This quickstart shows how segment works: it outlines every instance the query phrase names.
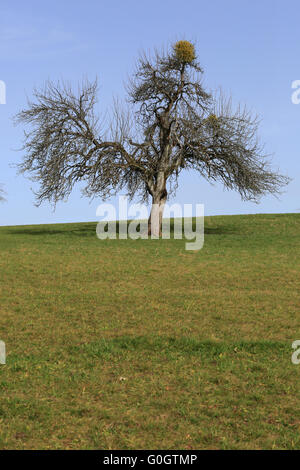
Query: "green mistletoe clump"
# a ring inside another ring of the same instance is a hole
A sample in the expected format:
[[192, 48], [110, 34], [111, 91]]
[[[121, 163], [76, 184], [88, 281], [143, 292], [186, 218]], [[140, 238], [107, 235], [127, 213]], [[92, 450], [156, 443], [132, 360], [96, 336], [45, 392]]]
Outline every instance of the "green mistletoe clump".
[[182, 62], [187, 63], [188, 63], [192, 62], [195, 58], [195, 49], [193, 44], [188, 41], [182, 40], [177, 42], [174, 46], [174, 51], [177, 59]]

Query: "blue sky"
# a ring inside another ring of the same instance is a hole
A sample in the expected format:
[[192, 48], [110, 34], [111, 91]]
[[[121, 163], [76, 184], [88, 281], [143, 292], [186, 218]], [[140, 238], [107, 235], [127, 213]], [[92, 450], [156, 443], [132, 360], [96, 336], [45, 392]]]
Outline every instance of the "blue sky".
[[237, 193], [224, 191], [221, 184], [211, 185], [193, 173], [186, 173], [181, 176], [179, 190], [171, 202], [188, 203], [204, 203], [206, 215], [249, 213], [296, 212], [300, 211], [300, 105], [291, 104], [292, 82], [300, 79], [300, 3], [296, 0], [213, 0], [207, 1], [197, 0], [152, 0], [100, 1], [54, 0], [41, 2], [36, 0], [18, 1], [0, 0], [0, 80], [4, 81], [7, 87], [6, 104], [0, 104], [0, 180], [7, 194], [7, 202], [0, 205], [0, 225], [51, 223], [97, 220], [96, 209], [101, 199], [89, 200], [81, 197], [80, 186], [76, 187], [68, 201], [59, 203], [55, 212], [47, 202], [38, 208], [34, 206], [34, 196], [31, 189], [33, 183], [21, 175], [17, 176], [12, 164], [19, 162], [22, 154], [15, 150], [21, 147], [23, 128], [13, 126], [12, 116], [26, 105], [26, 96], [30, 96], [33, 87], [42, 85], [46, 79], [65, 79], [76, 83], [84, 77], [92, 79], [97, 75], [100, 85], [98, 110], [103, 113], [110, 105], [113, 96], [125, 97], [124, 82], [133, 69], [139, 52], [171, 43], [182, 37], [196, 41], [198, 57], [205, 72], [204, 82], [210, 90], [221, 86], [225, 92], [232, 94], [235, 102], [245, 103], [262, 117], [260, 137], [266, 144], [266, 151], [274, 153], [273, 166], [294, 179], [279, 200], [273, 197], [265, 197], [259, 205], [241, 201]]

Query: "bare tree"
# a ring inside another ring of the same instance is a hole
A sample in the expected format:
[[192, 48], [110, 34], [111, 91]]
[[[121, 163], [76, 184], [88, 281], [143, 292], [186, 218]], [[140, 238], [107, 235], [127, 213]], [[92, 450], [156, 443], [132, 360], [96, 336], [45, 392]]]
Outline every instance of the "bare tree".
[[2, 202], [6, 200], [4, 196], [5, 193], [0, 184], [0, 202]]
[[47, 200], [54, 203], [67, 197], [78, 180], [86, 183], [84, 193], [88, 196], [99, 196], [106, 198], [124, 189], [131, 198], [137, 195], [143, 200], [152, 199], [152, 207], [149, 219], [149, 233], [158, 236], [161, 231], [162, 216], [167, 196], [176, 191], [179, 173], [184, 169], [198, 171], [201, 176], [210, 181], [222, 181], [226, 188], [238, 190], [243, 200], [258, 201], [261, 196], [268, 193], [275, 194], [290, 180], [270, 169], [268, 158], [257, 138], [259, 120], [244, 108], [233, 109], [231, 101], [221, 96], [213, 96], [204, 90], [201, 80], [203, 72], [196, 59], [194, 46], [189, 41], [178, 41], [169, 52], [156, 52], [153, 58], [142, 55], [138, 61], [136, 70], [128, 85], [128, 108], [122, 111], [119, 103], [115, 102], [110, 128], [105, 134], [95, 114], [97, 83], [84, 82], [76, 93], [66, 84], [47, 82], [44, 89], [34, 91], [35, 102], [28, 102], [28, 108], [16, 115], [16, 121], [30, 125], [31, 129], [25, 136], [24, 148], [25, 156], [20, 166], [20, 172], [29, 172], [40, 184], [40, 191], [36, 194], [38, 203]]

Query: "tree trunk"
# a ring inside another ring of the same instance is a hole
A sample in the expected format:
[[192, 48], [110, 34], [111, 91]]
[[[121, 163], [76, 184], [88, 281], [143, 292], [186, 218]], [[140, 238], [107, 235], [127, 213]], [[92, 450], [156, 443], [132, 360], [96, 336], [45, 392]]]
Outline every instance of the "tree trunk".
[[162, 236], [162, 221], [164, 209], [167, 198], [167, 192], [165, 189], [162, 194], [153, 196], [152, 200], [152, 204], [151, 211], [148, 221], [148, 235], [150, 235], [154, 238], [158, 238]]

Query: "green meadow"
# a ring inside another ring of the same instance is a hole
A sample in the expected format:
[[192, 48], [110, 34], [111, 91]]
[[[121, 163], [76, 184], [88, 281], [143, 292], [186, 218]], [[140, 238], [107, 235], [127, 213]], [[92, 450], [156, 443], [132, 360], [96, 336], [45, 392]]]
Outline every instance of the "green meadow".
[[185, 240], [99, 240], [95, 234], [96, 223], [85, 223], [30, 226], [0, 227], [0, 340], [5, 341], [7, 350], [6, 365], [0, 365], [0, 449], [300, 449], [300, 366], [292, 364], [292, 342], [300, 338], [300, 214], [270, 214], [264, 215], [205, 217], [205, 245], [200, 251], [185, 251]]

